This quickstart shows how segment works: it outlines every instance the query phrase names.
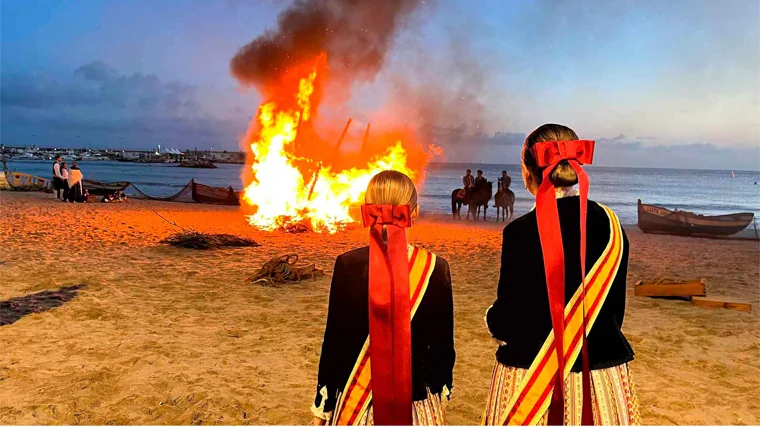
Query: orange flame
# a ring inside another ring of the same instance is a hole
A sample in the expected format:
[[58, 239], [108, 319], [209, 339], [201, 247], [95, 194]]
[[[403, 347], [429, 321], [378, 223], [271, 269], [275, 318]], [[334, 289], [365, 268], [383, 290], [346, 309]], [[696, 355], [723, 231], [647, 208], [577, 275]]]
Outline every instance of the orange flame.
[[[355, 221], [350, 214], [350, 208], [362, 203], [367, 185], [372, 177], [381, 171], [390, 169], [403, 172], [419, 185], [424, 177], [424, 168], [429, 158], [427, 152], [423, 156], [423, 161], [416, 167], [410, 166], [408, 150], [399, 138], [356, 166], [335, 170], [333, 165], [322, 166], [322, 161], [329, 164], [333, 159], [325, 158], [317, 159], [297, 157], [295, 143], [300, 121], [301, 128], [315, 116], [318, 105], [320, 76], [326, 72], [326, 56], [322, 55], [303, 70], [293, 70], [287, 75], [271, 100], [262, 104], [252, 125], [257, 131], [249, 132], [250, 148], [251, 178], [244, 191], [243, 201], [254, 208], [255, 212], [247, 218], [251, 225], [264, 230], [275, 230], [298, 224], [308, 224], [312, 231], [334, 233], [345, 225]], [[440, 148], [429, 146], [429, 155], [435, 155]], [[332, 151], [328, 146], [325, 150], [308, 150], [312, 152]], [[298, 145], [315, 141], [302, 141], [300, 135]], [[298, 84], [287, 79], [293, 79], [294, 73]]]

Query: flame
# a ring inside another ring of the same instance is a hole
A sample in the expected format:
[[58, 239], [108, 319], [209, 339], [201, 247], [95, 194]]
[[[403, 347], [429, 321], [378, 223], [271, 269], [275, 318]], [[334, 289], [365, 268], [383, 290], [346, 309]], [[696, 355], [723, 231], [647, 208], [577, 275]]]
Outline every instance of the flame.
[[[250, 224], [260, 229], [271, 231], [299, 224], [307, 224], [312, 231], [334, 233], [355, 220], [350, 214], [351, 207], [362, 203], [367, 185], [374, 175], [385, 170], [396, 170], [407, 174], [419, 187], [424, 177], [424, 167], [431, 156], [439, 153], [440, 148], [431, 145], [422, 162], [414, 168], [410, 163], [408, 149], [400, 139], [396, 139], [385, 147], [356, 166], [337, 170], [328, 163], [337, 159], [322, 158], [305, 158], [296, 156], [295, 140], [299, 129], [314, 118], [318, 107], [320, 75], [326, 72], [326, 56], [322, 54], [304, 69], [293, 70], [285, 76], [276, 96], [261, 105], [252, 126], [255, 131], [249, 132], [251, 173], [250, 181], [244, 190], [243, 201], [255, 209], [255, 213], [247, 217]], [[324, 150], [308, 150], [314, 152], [330, 152], [334, 149], [326, 146]], [[299, 146], [304, 142], [299, 138]]]

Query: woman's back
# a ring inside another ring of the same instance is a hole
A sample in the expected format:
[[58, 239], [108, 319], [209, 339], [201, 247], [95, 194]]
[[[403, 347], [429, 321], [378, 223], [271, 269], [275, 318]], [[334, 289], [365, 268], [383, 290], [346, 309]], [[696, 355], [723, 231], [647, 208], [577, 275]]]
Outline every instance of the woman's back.
[[[341, 410], [339, 403], [356, 373], [369, 333], [369, 247], [363, 247], [342, 254], [337, 258], [331, 285], [327, 322], [319, 367], [317, 392], [313, 409], [315, 415], [336, 424], [340, 422], [337, 416], [329, 414], [337, 408]], [[432, 395], [448, 394], [452, 386], [452, 374], [455, 357], [453, 334], [453, 301], [449, 266], [446, 260], [418, 248], [409, 247], [410, 280], [410, 294], [412, 301], [412, 388], [414, 401], [424, 401]]]
[[[488, 311], [488, 324], [493, 336], [507, 344], [498, 350], [497, 359], [505, 365], [523, 368], [529, 368], [552, 327], [541, 246], [538, 229], [536, 212], [532, 211], [516, 220], [504, 229], [504, 241], [502, 251], [502, 264], [496, 304]], [[591, 369], [600, 369], [625, 363], [633, 359], [633, 351], [621, 331], [625, 308], [626, 278], [628, 258], [628, 242], [624, 232], [620, 230], [622, 238], [622, 254], [617, 272], [612, 279], [603, 305], [588, 337], [589, 357]], [[580, 270], [580, 220], [579, 197], [565, 197], [557, 200], [565, 258], [565, 300], [566, 304], [578, 290], [581, 279]], [[587, 207], [586, 265], [587, 272], [591, 270], [605, 252], [614, 236], [611, 216], [602, 206], [590, 200]], [[574, 373], [581, 370], [580, 357], [573, 367]]]

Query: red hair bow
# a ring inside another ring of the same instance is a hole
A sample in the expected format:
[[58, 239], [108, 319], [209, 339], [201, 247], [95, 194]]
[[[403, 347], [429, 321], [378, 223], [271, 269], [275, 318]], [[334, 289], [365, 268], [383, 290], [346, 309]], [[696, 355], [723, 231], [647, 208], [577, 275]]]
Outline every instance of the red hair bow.
[[362, 213], [363, 225], [366, 227], [372, 227], [376, 225], [393, 225], [406, 228], [411, 227], [411, 216], [409, 206], [403, 205], [381, 205], [370, 204], [362, 206]]
[[573, 141], [556, 141], [540, 142], [534, 145], [531, 150], [536, 160], [538, 167], [546, 167], [560, 162], [564, 160], [575, 160], [580, 164], [591, 164], [593, 160], [595, 142], [591, 140], [577, 140]]
[[[586, 226], [589, 180], [581, 165], [592, 163], [595, 142], [590, 140], [575, 140], [573, 141], [549, 141], [536, 143], [531, 149], [538, 166], [543, 169], [543, 179], [537, 194], [536, 211], [544, 264], [555, 344], [558, 361], [558, 369], [549, 410], [549, 425], [560, 425], [564, 424], [564, 372], [565, 368], [564, 341], [565, 275], [564, 252], [554, 185], [550, 182], [551, 173], [560, 162], [568, 161], [577, 174], [580, 193], [580, 229], [581, 297], [585, 304], [585, 285]], [[584, 304], [582, 356], [583, 368], [583, 396], [582, 421], [583, 425], [593, 425], [593, 417], [591, 403], [590, 374], [586, 334], [586, 309]]]
[[[409, 269], [405, 228], [411, 226], [411, 215], [409, 206], [384, 205], [362, 205], [362, 216], [364, 225], [370, 227], [369, 264], [369, 351], [371, 363], [371, 384], [375, 425], [413, 425], [412, 410], [411, 333], [411, 317]], [[383, 238], [383, 225], [386, 229], [387, 245]]]

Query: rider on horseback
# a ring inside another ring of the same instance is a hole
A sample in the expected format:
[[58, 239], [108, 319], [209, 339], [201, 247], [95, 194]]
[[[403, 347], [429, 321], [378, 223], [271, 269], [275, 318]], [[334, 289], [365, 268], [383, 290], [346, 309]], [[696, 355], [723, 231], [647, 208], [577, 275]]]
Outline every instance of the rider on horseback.
[[475, 186], [475, 178], [473, 177], [470, 169], [466, 169], [466, 174], [463, 178], [463, 186], [462, 190], [459, 194], [459, 197], [463, 199], [467, 197], [467, 196]]
[[483, 171], [481, 170], [477, 170], [477, 175], [475, 178], [474, 183], [477, 184], [482, 181], [486, 181], [486, 179], [483, 175]]
[[508, 175], [506, 171], [502, 171], [502, 175], [498, 180], [498, 184], [497, 191], [499, 192], [503, 192], [509, 189], [509, 188], [511, 184], [511, 177], [509, 176]]

